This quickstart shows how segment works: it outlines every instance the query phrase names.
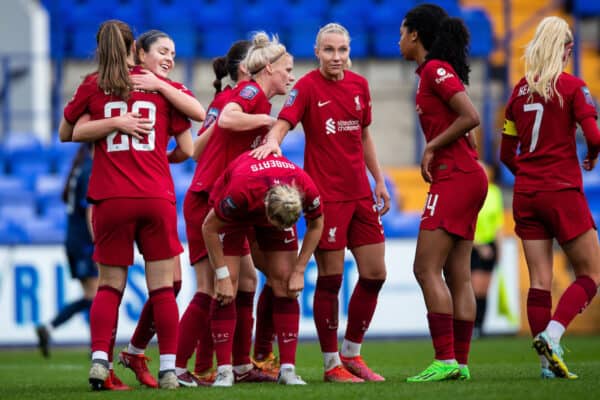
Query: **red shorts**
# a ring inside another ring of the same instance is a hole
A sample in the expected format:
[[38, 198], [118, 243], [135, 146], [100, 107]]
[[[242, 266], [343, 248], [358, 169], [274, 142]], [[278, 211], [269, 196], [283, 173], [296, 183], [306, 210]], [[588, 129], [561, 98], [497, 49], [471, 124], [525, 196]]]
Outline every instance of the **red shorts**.
[[484, 170], [480, 169], [469, 173], [454, 171], [442, 179], [437, 179], [431, 184], [422, 216], [420, 226], [420, 230], [432, 230], [441, 229], [467, 240], [473, 240], [477, 217], [487, 194], [488, 182]]
[[577, 189], [568, 189], [568, 190], [526, 193], [516, 192], [513, 198], [513, 213], [515, 221], [515, 231], [522, 240], [542, 240], [556, 238], [559, 243], [563, 244], [596, 227], [592, 217], [584, 194]]
[[137, 243], [139, 251], [144, 257], [144, 261], [155, 261], [167, 259], [179, 255], [183, 250], [178, 238], [177, 223], [177, 214], [175, 204], [166, 199], [158, 198], [115, 198], [100, 201], [94, 205], [93, 222], [93, 227], [95, 238], [94, 261], [107, 265], [126, 266], [133, 264], [134, 254], [133, 243]]
[[293, 227], [282, 230], [272, 226], [254, 226], [254, 238], [258, 244], [261, 251], [297, 251], [298, 249], [297, 230], [295, 224]]
[[[192, 266], [204, 258], [208, 255], [202, 232], [202, 225], [207, 215], [212, 207], [209, 206], [209, 195], [205, 192], [196, 192], [188, 191], [184, 199], [183, 210], [186, 227], [186, 233], [188, 242], [190, 262]], [[233, 232], [223, 232], [221, 236], [225, 255], [229, 256], [246, 255], [250, 253], [249, 245], [245, 235], [241, 235]]]
[[385, 241], [383, 226], [373, 198], [369, 196], [358, 200], [339, 202], [322, 202], [322, 207], [324, 218], [324, 225], [322, 235], [317, 248], [324, 250], [340, 250], [346, 247], [353, 248], [365, 245], [380, 243]]

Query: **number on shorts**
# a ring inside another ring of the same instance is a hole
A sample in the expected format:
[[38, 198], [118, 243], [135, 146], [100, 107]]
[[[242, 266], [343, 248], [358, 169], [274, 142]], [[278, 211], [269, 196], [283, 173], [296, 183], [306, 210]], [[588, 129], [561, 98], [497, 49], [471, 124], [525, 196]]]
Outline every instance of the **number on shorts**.
[[533, 126], [532, 133], [531, 142], [529, 148], [529, 152], [533, 152], [535, 149], [538, 141], [541, 122], [544, 110], [542, 103], [533, 103], [531, 104], [524, 104], [524, 112], [530, 112], [534, 111], [536, 113]]
[[[156, 107], [152, 102], [146, 101], [137, 101], [132, 104], [132, 112], [138, 113], [143, 109], [148, 109], [148, 119], [150, 120], [152, 127], [151, 131], [147, 136], [147, 143], [142, 143], [139, 139], [135, 138], [131, 139], [133, 149], [139, 151], [153, 151], [155, 148], [155, 137], [156, 135], [154, 127], [156, 119]], [[114, 131], [107, 136], [107, 152], [124, 151], [130, 150], [129, 136], [125, 135], [118, 131]], [[118, 117], [127, 113], [127, 103], [122, 101], [115, 101], [105, 104], [104, 113], [104, 118], [110, 118], [114, 116], [112, 113], [113, 110], [118, 110]], [[118, 134], [121, 142], [119, 143], [115, 142]]]
[[429, 210], [430, 216], [434, 216], [435, 210], [439, 196], [439, 194], [435, 194], [429, 193], [426, 202], [425, 210]]

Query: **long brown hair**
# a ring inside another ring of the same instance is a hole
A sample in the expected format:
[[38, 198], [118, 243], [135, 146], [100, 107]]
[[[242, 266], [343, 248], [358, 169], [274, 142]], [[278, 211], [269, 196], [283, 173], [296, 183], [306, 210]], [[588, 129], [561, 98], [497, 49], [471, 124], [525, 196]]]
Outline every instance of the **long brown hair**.
[[117, 20], [107, 20], [101, 24], [96, 36], [97, 43], [98, 71], [98, 85], [102, 90], [127, 100], [132, 89], [132, 83], [129, 76], [129, 67], [127, 63], [127, 57], [130, 53], [134, 38], [133, 34], [129, 26], [124, 22]]

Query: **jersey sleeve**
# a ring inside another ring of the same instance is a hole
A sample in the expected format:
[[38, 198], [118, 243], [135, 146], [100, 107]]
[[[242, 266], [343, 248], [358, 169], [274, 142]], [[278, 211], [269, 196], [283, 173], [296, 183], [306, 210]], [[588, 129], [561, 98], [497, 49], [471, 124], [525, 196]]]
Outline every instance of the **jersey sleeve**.
[[82, 115], [88, 112], [88, 108], [91, 96], [97, 91], [97, 86], [95, 82], [88, 78], [87, 78], [80, 84], [73, 97], [64, 108], [64, 117], [66, 121], [73, 125], [74, 125]]
[[278, 116], [278, 118], [286, 121], [294, 128], [303, 117], [309, 103], [310, 90], [305, 83], [308, 81], [305, 79], [300, 79], [290, 92]]
[[594, 100], [588, 88], [585, 83], [581, 81], [581, 85], [575, 89], [573, 100], [573, 108], [576, 119], [579, 123], [585, 119], [591, 117], [597, 119], [597, 113]]
[[230, 102], [234, 102], [239, 105], [244, 113], [253, 113], [252, 111], [256, 108], [259, 103], [260, 95], [259, 97], [260, 89], [253, 83], [246, 83], [244, 87], [239, 90], [235, 95], [230, 98]]
[[224, 185], [214, 199], [213, 207], [216, 215], [221, 219], [228, 222], [235, 222], [244, 218], [248, 212], [248, 199], [243, 189], [240, 185], [233, 185], [234, 181]]
[[322, 212], [320, 196], [318, 190], [316, 186], [312, 180], [307, 174], [303, 172], [301, 178], [301, 186], [300, 190], [303, 192], [303, 209], [304, 215], [307, 220], [312, 220], [317, 218], [322, 215]]
[[182, 133], [191, 128], [191, 123], [189, 119], [183, 114], [179, 111], [173, 107], [171, 107], [169, 132], [171, 136], [176, 136]]
[[426, 65], [426, 66], [423, 72], [423, 77], [426, 81], [433, 92], [441, 98], [444, 102], [448, 102], [455, 94], [466, 90], [458, 77], [455, 71], [449, 69], [443, 64], [431, 62]]

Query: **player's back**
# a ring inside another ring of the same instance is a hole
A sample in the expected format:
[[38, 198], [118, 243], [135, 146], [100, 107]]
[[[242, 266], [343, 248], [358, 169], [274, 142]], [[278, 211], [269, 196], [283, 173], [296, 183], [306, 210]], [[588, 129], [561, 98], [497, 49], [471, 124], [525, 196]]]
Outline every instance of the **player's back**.
[[563, 72], [558, 79], [556, 87], [557, 91], [562, 97], [562, 104], [556, 94], [549, 101], [545, 101], [541, 95], [530, 93], [529, 86], [524, 78], [517, 84], [507, 106], [506, 115], [508, 120], [513, 122], [520, 142], [520, 150], [517, 160], [518, 169], [515, 185], [515, 191], [539, 190], [544, 191], [558, 190], [573, 187], [581, 187], [581, 175], [576, 150], [575, 133], [576, 123], [579, 118], [581, 106], [577, 104], [577, 94], [586, 86], [580, 79]]

